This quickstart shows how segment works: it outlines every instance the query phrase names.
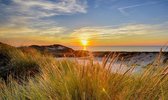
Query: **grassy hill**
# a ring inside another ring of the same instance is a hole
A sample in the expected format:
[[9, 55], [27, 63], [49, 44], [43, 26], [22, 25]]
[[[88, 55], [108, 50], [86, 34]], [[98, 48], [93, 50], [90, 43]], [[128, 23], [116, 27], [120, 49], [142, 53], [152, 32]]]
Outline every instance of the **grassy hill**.
[[[20, 50], [5, 44], [0, 44], [0, 50], [1, 62], [0, 69], [1, 67], [0, 73], [1, 72], [0, 76], [2, 77], [0, 81], [0, 100], [128, 100], [160, 100], [160, 99], [164, 100], [168, 100], [168, 64], [160, 65], [158, 64], [154, 66], [152, 65], [147, 66], [142, 72], [134, 74], [132, 72], [135, 66], [129, 66], [127, 70], [122, 73], [112, 72], [111, 71], [114, 62], [118, 55], [114, 54], [110, 54], [104, 59], [102, 64], [97, 63], [93, 63], [92, 59], [85, 64], [81, 64], [77, 61], [70, 61], [65, 58], [61, 61], [56, 59], [49, 55], [44, 55], [39, 53], [33, 49], [28, 49]], [[7, 78], [7, 82], [3, 79], [5, 71]], [[118, 69], [122, 71], [122, 66]], [[112, 63], [107, 64], [107, 61], [109, 61]], [[34, 72], [33, 76], [30, 75]], [[1, 70], [3, 69], [9, 69], [7, 70]], [[26, 80], [23, 78], [26, 77]]]
[[[24, 52], [12, 46], [6, 44], [0, 43], [0, 76], [4, 79], [6, 80], [9, 75], [11, 75], [16, 78], [18, 79], [22, 78], [26, 78], [28, 76], [33, 76], [37, 73], [39, 72], [39, 66], [35, 58], [35, 56], [29, 49], [29, 53]], [[38, 53], [34, 51], [34, 54], [35, 52], [37, 56], [38, 54]]]

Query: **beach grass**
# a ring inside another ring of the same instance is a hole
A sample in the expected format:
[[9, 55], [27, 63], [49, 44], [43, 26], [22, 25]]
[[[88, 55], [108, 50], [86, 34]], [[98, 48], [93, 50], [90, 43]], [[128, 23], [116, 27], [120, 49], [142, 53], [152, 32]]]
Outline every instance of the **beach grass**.
[[[85, 64], [82, 64], [76, 60], [71, 61], [65, 57], [63, 60], [58, 60], [51, 56], [47, 55], [43, 55], [33, 50], [11, 50], [11, 48], [8, 48], [7, 52], [13, 60], [11, 64], [15, 70], [14, 74], [8, 75], [6, 81], [1, 77], [0, 84], [0, 100], [168, 100], [168, 64], [160, 65], [156, 62], [146, 67], [142, 72], [138, 73], [133, 73], [135, 66], [131, 66], [126, 70], [120, 74], [120, 70], [122, 67], [116, 72], [111, 72], [113, 64], [118, 56], [114, 54], [109, 55], [105, 57], [102, 64], [93, 62], [92, 58], [90, 58], [89, 62], [85, 62]], [[24, 76], [23, 73], [27, 73], [27, 71], [33, 71], [30, 73], [25, 75], [27, 76], [25, 80], [19, 76]], [[38, 69], [38, 73], [33, 70], [29, 70], [29, 68], [34, 69]], [[29, 75], [34, 72], [33, 77]], [[112, 63], [107, 63], [108, 60]], [[14, 76], [17, 75], [17, 78]]]

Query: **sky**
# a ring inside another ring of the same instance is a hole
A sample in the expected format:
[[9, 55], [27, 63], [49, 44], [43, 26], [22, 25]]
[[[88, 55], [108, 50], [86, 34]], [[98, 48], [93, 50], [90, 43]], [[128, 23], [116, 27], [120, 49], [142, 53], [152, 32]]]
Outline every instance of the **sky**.
[[57, 44], [61, 44], [69, 46], [80, 46], [82, 40], [88, 41], [88, 45], [93, 46], [148, 46], [163, 45], [168, 42], [168, 0], [0, 0], [0, 42], [7, 43], [16, 46], [22, 46], [36, 44], [40, 45]]

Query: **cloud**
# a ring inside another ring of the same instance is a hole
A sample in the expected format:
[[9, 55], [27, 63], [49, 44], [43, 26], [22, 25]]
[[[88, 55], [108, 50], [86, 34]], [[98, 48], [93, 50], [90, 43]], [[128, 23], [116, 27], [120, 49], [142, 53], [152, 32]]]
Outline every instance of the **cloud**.
[[86, 13], [87, 11], [87, 1], [85, 0], [10, 0], [7, 2], [3, 0], [0, 0], [0, 26], [0, 39], [3, 40], [1, 39], [8, 41], [9, 39], [13, 40], [14, 39], [19, 39], [28, 38], [32, 38], [32, 41], [40, 39], [41, 40], [51, 40], [61, 38], [63, 33], [67, 30], [67, 28], [57, 25], [59, 24], [49, 17], [53, 16], [62, 15], [66, 15], [78, 13]]
[[[17, 16], [25, 16], [30, 18], [39, 17], [44, 17], [56, 15], [70, 14], [75, 13], [86, 13], [86, 10], [87, 6], [86, 1], [72, 0], [60, 0], [59, 2], [47, 0], [11, 0], [11, 4], [7, 5], [3, 4], [1, 4], [1, 9], [2, 9], [7, 13], [11, 13]], [[3, 7], [5, 8], [2, 8]]]
[[13, 38], [18, 37], [16, 38], [21, 37], [19, 38], [26, 37], [36, 37], [34, 36], [41, 37], [51, 37], [56, 38], [57, 36], [57, 38], [63, 33], [66, 31], [66, 28], [62, 27], [56, 27], [45, 29], [27, 28], [29, 27], [1, 27], [0, 30], [0, 36], [3, 37], [8, 37]]
[[118, 9], [123, 15], [128, 16], [129, 15], [128, 11], [125, 11], [131, 9], [138, 7], [149, 5], [158, 3], [156, 2], [146, 2], [148, 3], [137, 4], [128, 6], [120, 7]]
[[8, 26], [12, 26], [17, 25], [15, 26], [21, 25], [21, 26], [26, 24], [29, 23], [33, 23], [32, 20], [34, 21], [43, 18], [45, 18], [53, 16], [61, 15], [65, 15], [79, 13], [86, 13], [87, 11], [87, 1], [85, 0], [58, 0], [60, 1], [54, 0], [10, 0], [9, 3], [5, 3], [5, 1], [0, 1], [0, 13], [1, 11], [0, 18], [0, 22], [3, 23]]
[[[67, 14], [76, 13], [86, 13], [86, 2], [82, 2], [75, 0], [60, 0], [60, 2], [56, 2], [47, 0], [28, 0], [30, 1], [22, 0], [13, 0], [13, 2], [17, 5], [21, 7], [19, 8], [23, 8], [22, 11], [29, 12], [28, 14], [31, 16], [37, 15], [35, 16], [40, 17], [41, 17], [57, 15]], [[33, 10], [35, 11], [32, 11]]]
[[25, 27], [0, 27], [0, 40], [8, 43], [10, 41], [11, 45], [13, 40], [14, 43], [15, 41], [15, 45], [25, 45], [33, 43], [34, 44], [38, 44], [49, 43], [47, 44], [58, 43], [72, 45], [78, 45], [79, 40], [86, 39], [87, 39], [95, 44], [106, 45], [110, 45], [116, 43], [116, 42], [121, 45], [127, 42], [127, 43], [131, 44], [132, 43], [150, 42], [155, 41], [155, 42], [159, 40], [164, 43], [168, 39], [166, 38], [168, 35], [166, 34], [168, 31], [168, 24], [166, 21], [165, 23], [159, 24], [127, 24], [115, 26], [104, 26], [86, 27], [82, 27], [71, 31], [64, 27], [57, 27], [43, 28]]
[[116, 27], [110, 26], [93, 27], [85, 27], [78, 29], [74, 30], [71, 35], [71, 37], [79, 39], [101, 39], [106, 40], [111, 39], [109, 40], [114, 39], [118, 39], [134, 36], [140, 36], [151, 35], [151, 33], [154, 37], [154, 34], [158, 34], [168, 32], [168, 31], [167, 27], [165, 27], [168, 23], [163, 23], [165, 24], [158, 24], [154, 25], [146, 24], [133, 24], [117, 26]]

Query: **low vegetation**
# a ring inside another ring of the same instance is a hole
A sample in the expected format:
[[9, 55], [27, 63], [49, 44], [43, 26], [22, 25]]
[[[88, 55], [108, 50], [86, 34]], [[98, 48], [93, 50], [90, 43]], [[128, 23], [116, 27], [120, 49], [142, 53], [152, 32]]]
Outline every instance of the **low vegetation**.
[[[25, 78], [25, 79], [30, 76], [34, 76], [34, 74], [39, 72], [40, 71], [39, 66], [37, 62], [38, 61], [33, 58], [37, 58], [38, 53], [36, 51], [36, 55], [34, 55], [29, 49], [30, 53], [27, 53], [20, 50], [16, 48], [5, 44], [1, 44], [0, 47], [0, 76], [4, 79], [6, 80], [9, 75], [10, 75], [14, 78], [19, 80]], [[35, 54], [35, 51], [34, 52]]]
[[[0, 65], [0, 74], [1, 78], [0, 83], [0, 100], [128, 100], [160, 100], [158, 99], [167, 100], [168, 98], [168, 63], [161, 66], [158, 64], [152, 64], [146, 67], [143, 72], [137, 73], [133, 73], [134, 66], [130, 66], [127, 70], [121, 73], [117, 72], [111, 72], [113, 64], [118, 56], [114, 54], [108, 56], [103, 60], [103, 64], [94, 63], [91, 57], [88, 63], [87, 61], [85, 64], [81, 64], [77, 61], [70, 61], [65, 58], [62, 60], [57, 60], [51, 56], [43, 55], [32, 49], [20, 50], [7, 46], [1, 46], [0, 51], [1, 60]], [[110, 60], [111, 63], [107, 63], [107, 60]]]

